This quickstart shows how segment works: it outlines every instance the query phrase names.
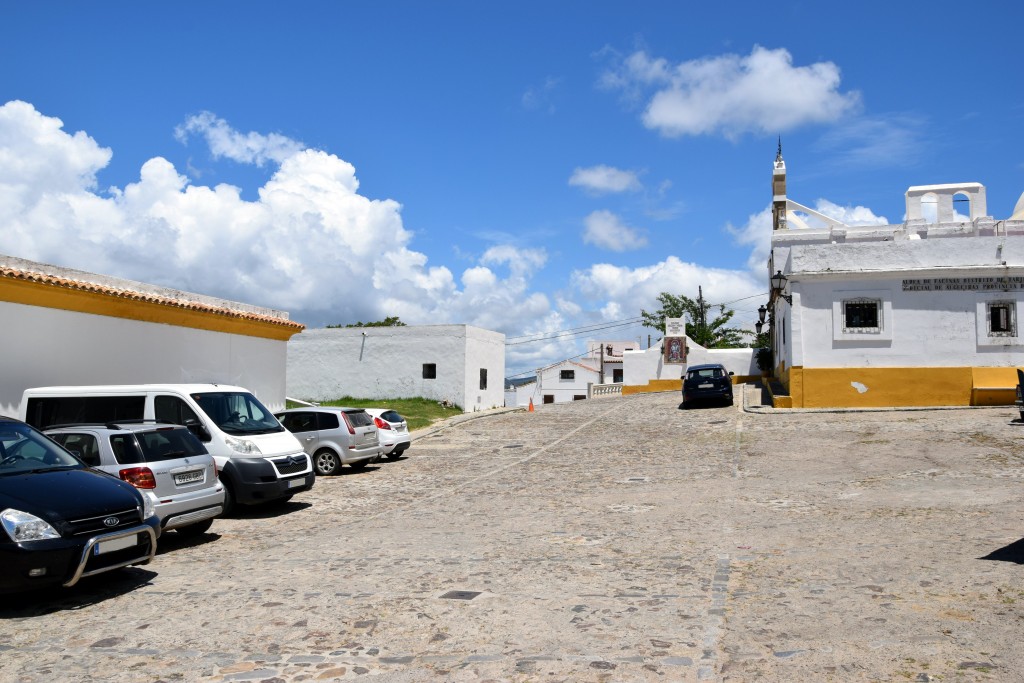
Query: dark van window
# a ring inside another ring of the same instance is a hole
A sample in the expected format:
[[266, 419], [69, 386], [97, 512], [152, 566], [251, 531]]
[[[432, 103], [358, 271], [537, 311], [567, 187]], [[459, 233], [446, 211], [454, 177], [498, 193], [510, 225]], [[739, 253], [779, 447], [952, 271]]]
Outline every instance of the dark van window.
[[169, 395], [157, 395], [154, 400], [154, 416], [157, 421], [172, 424], [178, 424], [183, 425], [190, 420], [199, 423], [198, 417], [195, 413], [183, 400], [178, 397]]
[[205, 454], [207, 451], [200, 441], [185, 428], [167, 428], [149, 432], [145, 432], [137, 435], [132, 433], [111, 435], [110, 441], [116, 460], [121, 464], [131, 464], [145, 462], [151, 463]]
[[44, 429], [56, 424], [97, 423], [101, 424], [121, 420], [135, 420], [144, 418], [145, 396], [134, 396], [37, 397], [28, 399], [25, 421], [39, 429]]

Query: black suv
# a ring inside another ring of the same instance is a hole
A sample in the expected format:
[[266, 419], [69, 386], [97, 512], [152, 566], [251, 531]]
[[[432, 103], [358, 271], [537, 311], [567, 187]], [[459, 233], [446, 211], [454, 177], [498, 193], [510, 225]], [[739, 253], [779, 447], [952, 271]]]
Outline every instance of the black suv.
[[702, 364], [688, 367], [682, 383], [682, 400], [684, 409], [697, 401], [713, 400], [724, 401], [729, 405], [733, 405], [733, 396], [732, 373], [728, 372], [722, 364]]
[[131, 565], [148, 563], [155, 554], [160, 525], [150, 498], [142, 495], [130, 484], [108, 474], [92, 469], [34, 428], [20, 421], [0, 416], [0, 593], [57, 585], [72, 586], [84, 577]]

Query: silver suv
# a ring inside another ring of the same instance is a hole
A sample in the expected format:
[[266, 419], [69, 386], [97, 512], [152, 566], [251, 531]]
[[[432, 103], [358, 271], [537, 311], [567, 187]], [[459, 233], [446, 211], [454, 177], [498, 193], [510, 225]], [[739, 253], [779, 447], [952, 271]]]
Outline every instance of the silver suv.
[[275, 415], [284, 427], [293, 433], [313, 460], [313, 467], [317, 475], [336, 475], [343, 464], [358, 469], [378, 460], [382, 451], [378, 438], [378, 431], [371, 416], [364, 409], [341, 407], [310, 407], [286, 410]]
[[152, 499], [163, 530], [175, 529], [179, 534], [190, 536], [202, 534], [209, 530], [215, 517], [223, 511], [224, 489], [218, 479], [213, 459], [199, 440], [184, 426], [140, 421], [130, 421], [122, 423], [59, 425], [44, 430], [45, 434], [90, 466], [106, 472], [131, 484]]

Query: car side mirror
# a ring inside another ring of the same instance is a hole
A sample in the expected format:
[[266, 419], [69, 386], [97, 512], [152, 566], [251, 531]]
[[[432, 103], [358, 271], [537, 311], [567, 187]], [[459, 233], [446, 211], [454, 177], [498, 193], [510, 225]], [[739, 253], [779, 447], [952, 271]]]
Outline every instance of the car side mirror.
[[735, 373], [733, 371], [729, 371], [729, 376], [734, 376]]
[[185, 423], [186, 428], [198, 438], [201, 442], [209, 442], [212, 440], [212, 436], [203, 423], [193, 419], [187, 419]]

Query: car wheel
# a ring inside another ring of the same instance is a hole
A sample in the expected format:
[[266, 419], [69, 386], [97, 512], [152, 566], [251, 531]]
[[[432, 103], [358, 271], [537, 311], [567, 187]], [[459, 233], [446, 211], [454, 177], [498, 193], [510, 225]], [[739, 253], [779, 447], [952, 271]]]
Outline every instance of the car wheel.
[[401, 457], [405, 450], [393, 450], [392, 452], [387, 454], [386, 457], [390, 460], [396, 460]]
[[222, 481], [224, 488], [224, 500], [222, 504], [222, 515], [226, 516], [233, 512], [235, 505], [235, 498], [231, 489], [230, 486]]
[[178, 534], [184, 537], [195, 537], [206, 533], [211, 527], [213, 523], [213, 518], [211, 518], [206, 520], [176, 529]]
[[325, 448], [318, 451], [314, 454], [313, 462], [315, 473], [319, 476], [328, 476], [337, 474], [341, 466], [341, 463], [337, 455], [334, 451]]
[[361, 469], [365, 467], [369, 462], [369, 460], [361, 460], [356, 462], [350, 463], [349, 466], [354, 469]]
[[1021, 410], [1020, 413], [1021, 420], [1024, 421], [1024, 410]]

